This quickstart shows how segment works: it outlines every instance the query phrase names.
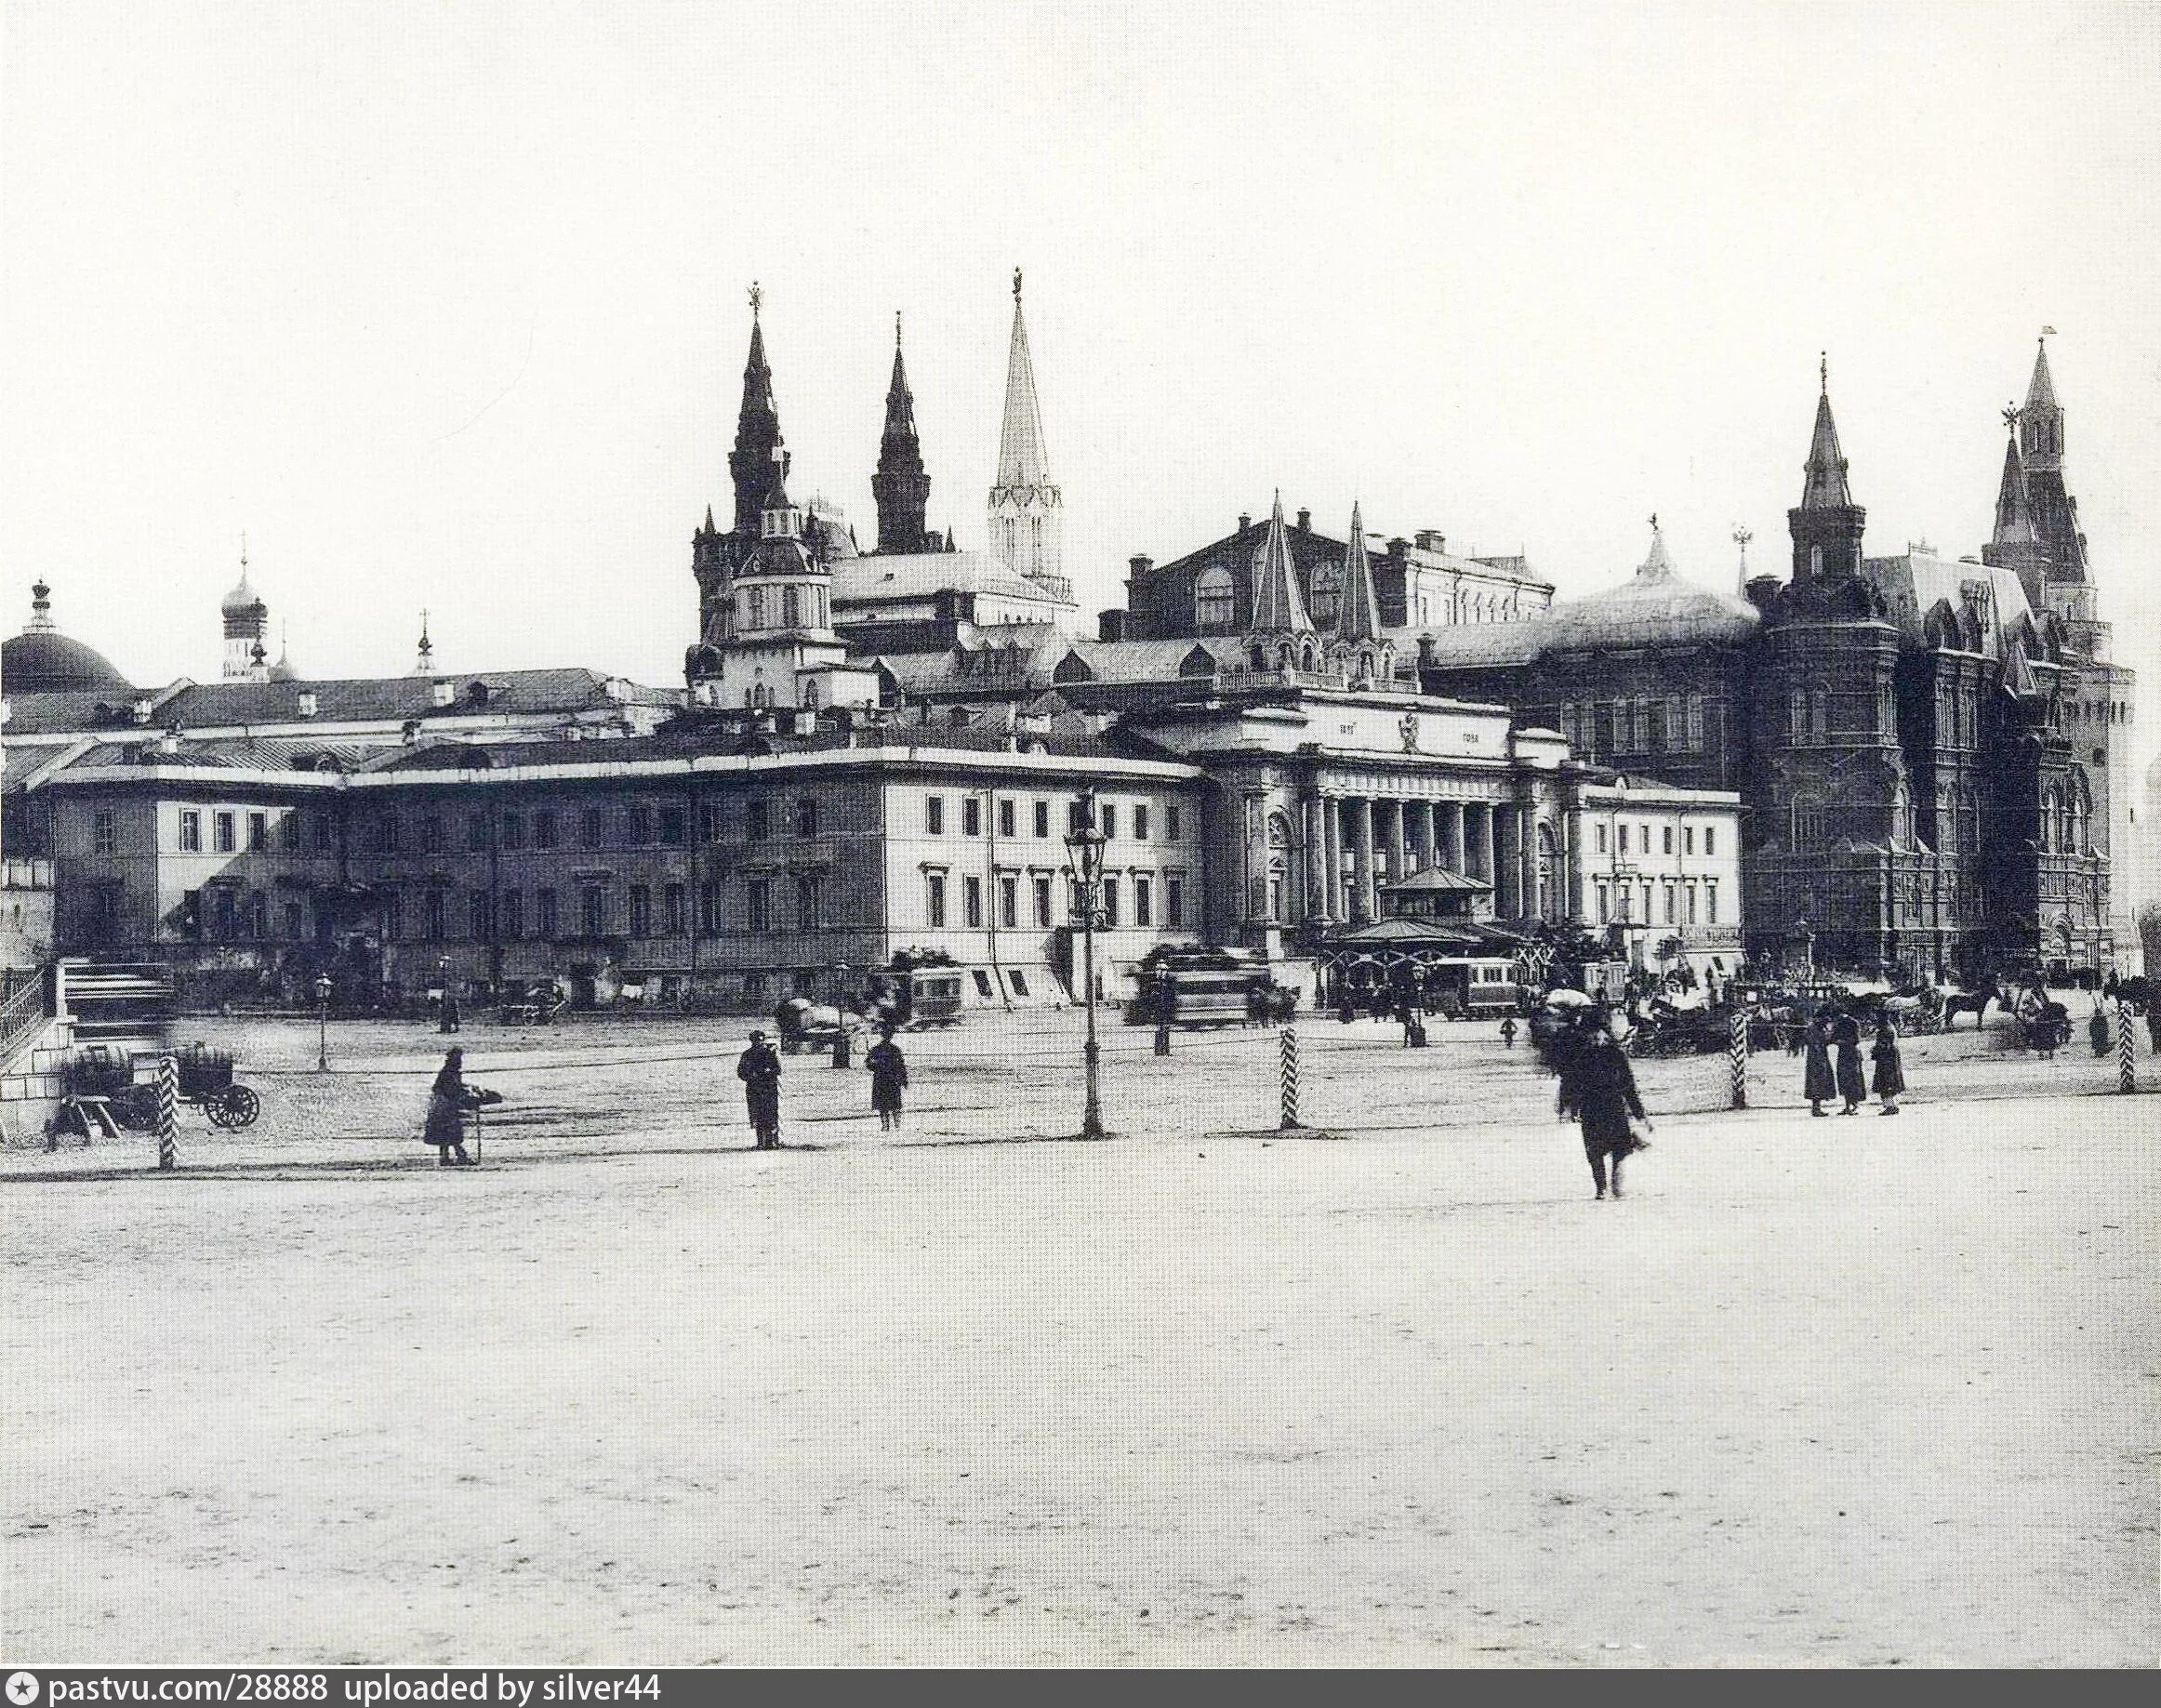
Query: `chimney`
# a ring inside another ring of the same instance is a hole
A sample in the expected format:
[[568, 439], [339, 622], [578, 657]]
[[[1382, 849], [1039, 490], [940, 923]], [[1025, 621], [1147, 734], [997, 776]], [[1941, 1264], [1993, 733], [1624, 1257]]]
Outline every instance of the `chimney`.
[[1310, 511], [1308, 508], [1301, 507], [1296, 513], [1296, 528], [1303, 533], [1310, 533]]
[[446, 680], [438, 680], [432, 683], [432, 705], [437, 708], [446, 708], [452, 705], [455, 694], [455, 683]]
[[1445, 554], [1445, 535], [1438, 530], [1425, 529], [1417, 531], [1415, 535], [1415, 544], [1420, 549], [1437, 554]]
[[1238, 521], [1238, 531], [1241, 535], [1252, 527], [1252, 518], [1250, 513], [1240, 512]]
[[152, 708], [152, 702], [149, 695], [139, 695], [134, 701], [132, 713], [134, 722], [139, 725], [147, 724], [150, 721]]
[[317, 713], [317, 697], [314, 690], [301, 690], [298, 696], [298, 715], [303, 718], [312, 718]]
[[177, 729], [167, 729], [163, 733], [158, 743], [158, 753], [166, 756], [177, 756], [179, 750], [179, 736]]
[[1389, 560], [1400, 562], [1404, 558], [1409, 547], [1409, 542], [1399, 536], [1390, 538], [1386, 544], [1386, 555]]
[[[1098, 612], [1098, 637], [1101, 642], [1111, 642], [1123, 641], [1126, 637], [1128, 614], [1124, 609], [1110, 608]], [[1145, 563], [1147, 559], [1134, 561]]]
[[1153, 559], [1146, 555], [1135, 555], [1129, 558], [1129, 580], [1144, 579], [1154, 565]]
[[419, 733], [419, 722], [416, 720], [407, 720], [403, 723], [401, 733], [403, 743], [408, 746], [417, 745]]

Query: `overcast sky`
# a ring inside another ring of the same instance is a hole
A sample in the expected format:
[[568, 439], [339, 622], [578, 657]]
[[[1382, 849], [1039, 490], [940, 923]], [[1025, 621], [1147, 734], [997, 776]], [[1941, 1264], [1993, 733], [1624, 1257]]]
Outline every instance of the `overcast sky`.
[[1, 618], [13, 628], [43, 574], [62, 624], [145, 683], [219, 670], [218, 613], [245, 529], [259, 587], [309, 675], [405, 669], [424, 605], [446, 669], [576, 663], [674, 682], [695, 624], [688, 536], [709, 501], [723, 515], [751, 280], [761, 280], [782, 421], [800, 483], [845, 505], [865, 542], [895, 309], [904, 310], [935, 523], [983, 544], [1014, 268], [1022, 265], [1048, 442], [1067, 510], [1067, 563], [1090, 608], [1117, 602], [1127, 556], [1182, 554], [1282, 493], [1339, 530], [1356, 496], [1378, 532], [1440, 527], [1455, 549], [1526, 552], [1568, 594], [1630, 573], [1657, 510], [1685, 574], [1730, 587], [1736, 523], [1754, 529], [1758, 565], [1784, 563], [1784, 510], [1797, 499], [1821, 349], [1871, 549], [1977, 550], [1988, 532], [2005, 430], [2046, 323], [2093, 562], [2130, 662], [2151, 659], [2161, 569], [2161, 13], [2150, 7], [1180, 5], [427, 4], [106, 7], [7, 0], [0, 113]]

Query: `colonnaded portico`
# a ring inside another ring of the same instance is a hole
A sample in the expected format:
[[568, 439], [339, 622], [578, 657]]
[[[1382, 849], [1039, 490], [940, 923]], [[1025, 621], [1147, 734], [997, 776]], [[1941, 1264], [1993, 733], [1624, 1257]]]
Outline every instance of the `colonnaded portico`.
[[1212, 885], [1210, 928], [1217, 939], [1282, 952], [1287, 943], [1382, 917], [1381, 894], [1391, 883], [1438, 867], [1491, 886], [1478, 916], [1506, 920], [1568, 918], [1567, 820], [1579, 773], [1558, 735], [1512, 727], [1505, 708], [1425, 697], [1295, 688], [1212, 697], [1206, 704], [1169, 708], [1146, 719], [1149, 737], [1205, 763], [1217, 786], [1208, 835], [1216, 869], [1237, 880]]

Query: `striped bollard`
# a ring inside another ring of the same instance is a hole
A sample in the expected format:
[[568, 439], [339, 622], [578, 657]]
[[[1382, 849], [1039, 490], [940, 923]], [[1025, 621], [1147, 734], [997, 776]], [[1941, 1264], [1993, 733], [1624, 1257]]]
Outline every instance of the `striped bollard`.
[[1299, 1127], [1299, 1079], [1297, 1037], [1294, 1024], [1286, 1024], [1280, 1034], [1280, 1131], [1296, 1131]]
[[158, 1166], [161, 1171], [171, 1171], [177, 1167], [176, 1139], [178, 1099], [178, 1070], [176, 1058], [168, 1054], [159, 1057], [155, 1078]]
[[1749, 1039], [1749, 1014], [1745, 1009], [1737, 1008], [1730, 1018], [1729, 1048], [1730, 1108], [1741, 1109], [1747, 1107], [1746, 1079]]
[[2120, 1000], [2117, 1004], [2117, 1031], [2119, 1082], [2118, 1091], [2123, 1093], [2132, 1093], [2136, 1088], [2132, 1007], [2128, 1001]]

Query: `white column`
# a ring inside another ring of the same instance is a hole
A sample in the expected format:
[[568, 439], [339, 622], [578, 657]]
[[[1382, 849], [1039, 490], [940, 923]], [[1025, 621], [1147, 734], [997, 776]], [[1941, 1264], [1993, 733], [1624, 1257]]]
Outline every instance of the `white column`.
[[1355, 827], [1359, 908], [1361, 920], [1369, 921], [1379, 918], [1374, 868], [1374, 803], [1370, 797], [1359, 797], [1355, 804], [1356, 816]]

